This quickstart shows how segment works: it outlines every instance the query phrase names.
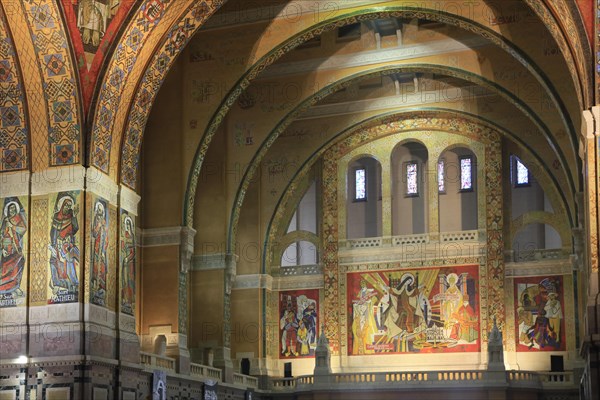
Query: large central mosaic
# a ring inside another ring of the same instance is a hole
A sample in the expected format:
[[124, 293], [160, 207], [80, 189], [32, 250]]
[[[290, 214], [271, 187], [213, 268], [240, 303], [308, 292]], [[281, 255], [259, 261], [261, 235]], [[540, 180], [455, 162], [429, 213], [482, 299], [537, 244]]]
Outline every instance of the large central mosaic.
[[475, 352], [480, 351], [479, 277], [478, 265], [408, 270], [393, 270], [362, 273], [349, 273], [347, 277], [348, 355], [364, 355], [410, 353]]

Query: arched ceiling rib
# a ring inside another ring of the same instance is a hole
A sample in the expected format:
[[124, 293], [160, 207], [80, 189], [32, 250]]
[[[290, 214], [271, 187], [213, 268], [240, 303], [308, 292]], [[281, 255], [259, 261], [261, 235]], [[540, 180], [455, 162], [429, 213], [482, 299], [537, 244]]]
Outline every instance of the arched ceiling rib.
[[[251, 160], [238, 160], [241, 165], [248, 165], [238, 187], [236, 197], [232, 202], [231, 219], [229, 236], [231, 245], [236, 235], [235, 231], [238, 216], [237, 211], [243, 202], [246, 191], [264, 156], [277, 138], [298, 116], [319, 101], [358, 80], [364, 80], [374, 76], [397, 74], [409, 72], [422, 73], [431, 73], [456, 77], [484, 87], [499, 94], [506, 102], [514, 104], [516, 108], [530, 119], [537, 129], [537, 133], [545, 136], [550, 152], [544, 150], [542, 145], [538, 144], [536, 152], [543, 154], [547, 158], [553, 159], [557, 156], [563, 165], [569, 165], [559, 147], [555, 145], [550, 131], [542, 119], [521, 100], [517, 98], [507, 90], [488, 80], [469, 71], [458, 70], [444, 65], [424, 64], [400, 64], [365, 70], [355, 74], [347, 76], [324, 88], [315, 94], [307, 96], [297, 103], [293, 109], [285, 114], [277, 124], [264, 139], [258, 150], [254, 153]], [[567, 173], [561, 177], [567, 180], [560, 180], [555, 183], [565, 192], [574, 192], [574, 185], [571, 175]], [[532, 149], [535, 145], [530, 142], [522, 142], [525, 147]], [[193, 207], [193, 203], [186, 203], [186, 207]]]
[[[214, 115], [199, 146], [197, 155], [189, 177], [190, 181], [186, 201], [193, 202], [195, 187], [194, 177], [198, 174], [202, 163], [202, 159], [215, 132], [224, 116], [235, 102], [243, 89], [247, 87], [254, 78], [269, 65], [291, 49], [315, 36], [339, 26], [354, 22], [373, 18], [395, 16], [416, 17], [441, 21], [477, 32], [505, 50], [525, 66], [541, 82], [543, 87], [549, 92], [553, 102], [558, 103], [563, 112], [563, 118], [568, 119], [565, 108], [555, 90], [551, 89], [550, 81], [542, 77], [541, 69], [533, 64], [531, 60], [516, 48], [510, 46], [510, 42], [494, 31], [465, 19], [452, 15], [445, 15], [439, 11], [423, 10], [405, 10], [399, 7], [399, 11], [370, 11], [362, 10], [361, 14], [349, 16], [345, 14], [339, 16], [333, 21], [327, 21], [314, 27], [307, 31], [299, 33], [290, 39], [275, 47], [273, 51], [265, 55], [247, 71], [225, 98], [220, 108]], [[571, 152], [575, 152], [573, 148], [575, 139], [572, 124], [566, 122], [567, 130], [571, 138]], [[185, 215], [186, 223], [191, 223], [190, 207]], [[574, 160], [575, 166], [578, 161]]]

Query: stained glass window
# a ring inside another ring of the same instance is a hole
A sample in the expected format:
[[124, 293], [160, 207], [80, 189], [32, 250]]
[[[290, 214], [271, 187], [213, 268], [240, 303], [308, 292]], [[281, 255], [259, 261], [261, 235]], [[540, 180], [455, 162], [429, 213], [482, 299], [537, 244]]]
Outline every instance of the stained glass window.
[[438, 191], [441, 193], [445, 193], [445, 163], [443, 159], [438, 161]]
[[418, 195], [418, 166], [416, 162], [411, 162], [406, 164], [406, 195]]
[[516, 185], [519, 186], [528, 185], [529, 183], [529, 173], [528, 169], [519, 159], [515, 157], [516, 159]]
[[461, 183], [460, 190], [473, 190], [472, 173], [472, 157], [464, 157], [460, 159]]
[[355, 171], [355, 200], [366, 200], [366, 168], [357, 168]]

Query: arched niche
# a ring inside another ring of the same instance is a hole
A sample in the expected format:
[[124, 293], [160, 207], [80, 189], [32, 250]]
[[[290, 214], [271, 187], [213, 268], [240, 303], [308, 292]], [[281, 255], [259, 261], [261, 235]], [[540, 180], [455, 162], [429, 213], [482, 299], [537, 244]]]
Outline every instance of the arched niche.
[[554, 227], [549, 224], [539, 223], [532, 223], [524, 226], [516, 233], [513, 239], [512, 247], [515, 261], [529, 261], [552, 257], [544, 255], [544, 250], [558, 250], [562, 248], [562, 241], [559, 233]]
[[382, 209], [381, 186], [381, 163], [371, 156], [363, 156], [348, 163], [347, 176], [347, 196], [346, 200], [347, 218], [347, 238], [352, 239], [382, 236]]
[[477, 172], [477, 159], [473, 151], [466, 147], [456, 146], [442, 152], [435, 166], [438, 186], [439, 220], [440, 232], [448, 232], [478, 229]]
[[428, 149], [422, 144], [414, 140], [396, 145], [391, 154], [392, 175], [392, 232], [393, 236], [428, 233], [427, 221], [428, 216], [427, 206], [428, 180]]

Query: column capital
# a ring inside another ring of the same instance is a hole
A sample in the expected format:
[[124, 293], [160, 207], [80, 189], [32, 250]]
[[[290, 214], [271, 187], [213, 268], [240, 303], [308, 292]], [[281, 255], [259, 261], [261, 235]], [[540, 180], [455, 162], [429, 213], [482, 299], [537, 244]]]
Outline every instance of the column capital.
[[56, 167], [33, 173], [31, 177], [31, 194], [34, 196], [67, 191], [81, 190], [85, 190], [85, 185], [86, 169], [80, 165], [74, 165], [63, 167]]

